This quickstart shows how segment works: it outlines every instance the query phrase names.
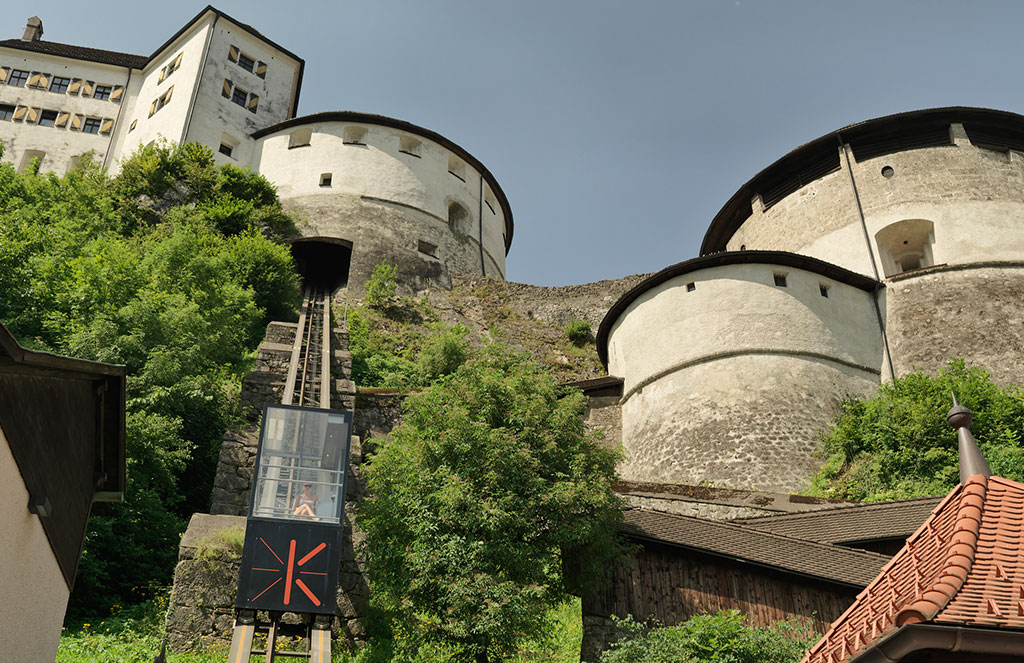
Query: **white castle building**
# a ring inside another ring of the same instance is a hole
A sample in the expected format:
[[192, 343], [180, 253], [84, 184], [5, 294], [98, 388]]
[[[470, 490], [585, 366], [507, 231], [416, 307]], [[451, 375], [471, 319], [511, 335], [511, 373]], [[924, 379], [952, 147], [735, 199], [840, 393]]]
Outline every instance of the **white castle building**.
[[354, 112], [331, 112], [295, 117], [305, 61], [251, 28], [209, 5], [147, 57], [45, 41], [40, 18], [30, 18], [21, 39], [0, 40], [0, 135], [6, 160], [22, 171], [36, 160], [41, 170], [63, 174], [88, 154], [113, 173], [121, 160], [152, 141], [197, 142], [212, 149], [218, 162], [253, 168], [277, 185], [282, 204], [298, 219], [302, 236], [294, 245], [297, 259], [333, 265], [332, 284], [349, 283], [358, 290], [381, 258], [397, 265], [402, 287], [409, 291], [428, 285], [446, 286], [454, 272], [476, 273], [502, 279], [513, 227], [510, 206], [495, 178], [474, 156], [443, 136], [400, 120]]

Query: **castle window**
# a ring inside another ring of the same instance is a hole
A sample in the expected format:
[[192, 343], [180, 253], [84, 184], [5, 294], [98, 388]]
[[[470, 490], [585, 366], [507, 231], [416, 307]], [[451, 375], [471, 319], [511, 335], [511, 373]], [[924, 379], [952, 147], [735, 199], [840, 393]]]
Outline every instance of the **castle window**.
[[230, 134], [222, 133], [221, 140], [220, 138], [219, 152], [230, 158], [234, 158], [234, 151], [239, 144], [239, 140]]
[[320, 187], [331, 187], [332, 183], [332, 173], [322, 173], [320, 176]]
[[247, 100], [248, 96], [248, 92], [236, 86], [233, 90], [231, 97], [231, 101], [236, 104], [240, 106], [245, 107]]
[[22, 173], [26, 172], [31, 166], [34, 161], [36, 164], [36, 173], [42, 164], [45, 157], [45, 152], [38, 150], [25, 150], [18, 171]]
[[183, 57], [183, 51], [176, 56], [176, 58], [167, 65], [162, 68], [158, 82], [159, 84], [180, 67]]
[[356, 126], [349, 126], [344, 129], [343, 144], [360, 145], [365, 145], [365, 138], [368, 130], [364, 127]]
[[97, 118], [86, 118], [83, 124], [82, 129], [83, 132], [86, 133], [98, 134], [100, 132], [101, 120]]
[[131, 123], [128, 131], [130, 132], [134, 130], [136, 128], [137, 124], [137, 119], [133, 119], [132, 123]]
[[13, 105], [4, 104], [0, 104], [0, 120], [8, 120], [12, 119], [15, 109]]
[[51, 82], [48, 91], [62, 94], [66, 93], [70, 83], [70, 78], [58, 77], [54, 77]]
[[238, 61], [237, 63], [239, 66], [247, 71], [252, 72], [255, 66], [255, 60], [249, 56], [245, 54], [240, 52], [238, 57]]
[[787, 287], [787, 275], [784, 273], [779, 273], [777, 272], [773, 274], [774, 285], [778, 287]]
[[438, 247], [437, 245], [423, 240], [418, 240], [418, 251], [423, 254], [427, 255], [434, 258], [438, 257], [437, 253]]
[[51, 110], [43, 110], [40, 115], [39, 124], [42, 126], [54, 126], [58, 115], [57, 111]]
[[826, 298], [830, 298], [830, 289], [828, 285], [819, 283], [819, 292], [821, 296]]
[[13, 69], [11, 73], [7, 84], [17, 87], [24, 87], [30, 75], [28, 71]]
[[926, 267], [934, 264], [932, 249], [934, 242], [934, 226], [932, 222], [924, 219], [908, 219], [888, 225], [875, 235], [880, 260], [886, 277], [901, 273]]
[[449, 205], [448, 212], [448, 222], [451, 229], [456, 232], [465, 235], [469, 235], [471, 230], [470, 225], [471, 219], [468, 210], [457, 202], [452, 201]]
[[152, 102], [149, 113], [150, 117], [168, 104], [171, 99], [174, 88], [173, 84], [165, 93]]
[[112, 86], [106, 85], [97, 85], [94, 89], [93, 98], [104, 100], [108, 100], [111, 96]]
[[695, 291], [695, 282], [688, 282], [686, 285], [686, 290], [687, 292], [691, 292]]
[[306, 128], [302, 128], [294, 131], [289, 134], [289, 142], [288, 149], [291, 149], [304, 146], [309, 146], [311, 141], [312, 129]]
[[410, 136], [401, 136], [399, 151], [414, 157], [421, 158], [420, 152], [422, 143], [417, 139]]
[[881, 175], [887, 179], [893, 177], [894, 173], [894, 169], [890, 166], [886, 166], [881, 169]]
[[52, 75], [47, 73], [39, 72], [32, 72], [28, 79], [26, 84], [28, 87], [45, 90], [48, 89]]
[[448, 171], [449, 173], [464, 182], [466, 181], [466, 166], [462, 161], [453, 155], [449, 155]]

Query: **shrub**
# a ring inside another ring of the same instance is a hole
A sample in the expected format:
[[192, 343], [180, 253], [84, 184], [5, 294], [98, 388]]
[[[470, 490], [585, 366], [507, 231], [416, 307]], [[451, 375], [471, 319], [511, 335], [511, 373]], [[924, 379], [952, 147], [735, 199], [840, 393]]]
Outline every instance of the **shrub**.
[[396, 278], [396, 268], [388, 264], [385, 259], [374, 267], [366, 286], [366, 301], [372, 307], [379, 309], [385, 309], [392, 305], [397, 287]]
[[628, 633], [601, 656], [601, 663], [798, 663], [806, 651], [819, 637], [808, 625], [795, 621], [781, 622], [770, 627], [750, 626], [738, 611], [732, 610], [714, 614], [698, 615], [676, 626], [649, 628], [628, 618], [618, 622], [618, 626]]
[[577, 347], [582, 347], [589, 343], [593, 337], [590, 323], [585, 320], [574, 319], [569, 322], [565, 328], [565, 332], [570, 341]]
[[460, 367], [467, 359], [469, 355], [469, 345], [467, 339], [468, 329], [461, 325], [456, 325], [450, 329], [439, 323], [436, 327], [437, 333], [425, 342], [419, 353], [418, 362], [420, 378], [423, 384], [429, 384], [444, 376], [452, 373]]

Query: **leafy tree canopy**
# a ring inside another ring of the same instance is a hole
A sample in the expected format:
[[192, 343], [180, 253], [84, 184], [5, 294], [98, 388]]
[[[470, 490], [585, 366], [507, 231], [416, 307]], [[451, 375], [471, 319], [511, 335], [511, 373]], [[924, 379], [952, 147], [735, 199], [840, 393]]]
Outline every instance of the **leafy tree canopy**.
[[[549, 610], [567, 597], [572, 578], [596, 578], [617, 549], [612, 530], [622, 505], [612, 491], [616, 454], [602, 447], [595, 435], [586, 432], [582, 419], [586, 399], [579, 391], [560, 388], [537, 362], [494, 344], [431, 387], [408, 398], [404, 420], [370, 462], [367, 473], [371, 496], [364, 501], [359, 516], [366, 533], [370, 576], [380, 601], [408, 633], [453, 647], [462, 659], [489, 660], [510, 657], [519, 641], [544, 631]], [[573, 567], [574, 573], [563, 574], [563, 563]]]
[[827, 462], [813, 479], [810, 494], [831, 498], [872, 501], [944, 495], [960, 481], [957, 436], [944, 417], [952, 405], [951, 394], [972, 411], [974, 417], [971, 429], [994, 473], [1015, 480], [1024, 480], [1024, 391], [1019, 387], [1001, 387], [993, 383], [986, 372], [956, 360], [934, 377], [919, 373], [908, 374], [880, 387], [877, 396], [866, 400], [850, 400], [845, 402], [831, 429], [824, 435], [823, 446]]
[[70, 610], [104, 611], [116, 601], [124, 604], [145, 598], [151, 586], [169, 583], [176, 556], [178, 538], [190, 513], [207, 508], [220, 440], [233, 415], [239, 375], [246, 369], [247, 354], [259, 342], [266, 320], [292, 316], [299, 286], [290, 253], [281, 240], [290, 227], [271, 185], [258, 174], [229, 166], [216, 167], [211, 151], [202, 146], [157, 144], [145, 147], [124, 162], [120, 173], [111, 179], [93, 163], [61, 175], [16, 172], [10, 164], [0, 162], [0, 318], [24, 345], [46, 351], [126, 366], [128, 483], [124, 505], [99, 504], [94, 508]]

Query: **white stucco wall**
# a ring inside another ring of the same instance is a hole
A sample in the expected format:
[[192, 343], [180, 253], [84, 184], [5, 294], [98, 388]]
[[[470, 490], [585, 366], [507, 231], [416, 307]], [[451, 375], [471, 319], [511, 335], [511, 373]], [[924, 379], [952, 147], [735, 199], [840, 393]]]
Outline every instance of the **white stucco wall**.
[[[213, 27], [213, 34], [188, 130], [186, 141], [197, 141], [212, 148], [219, 162], [254, 166], [254, 141], [248, 136], [255, 131], [276, 124], [292, 117], [293, 102], [297, 89], [300, 64], [297, 60], [259, 39], [222, 16]], [[254, 114], [221, 95], [225, 79], [260, 98]], [[229, 50], [232, 45], [253, 59], [266, 63], [267, 69], [265, 79], [229, 60]], [[221, 155], [218, 151], [224, 132], [240, 142], [230, 158]]]
[[0, 501], [5, 506], [0, 511], [0, 559], [3, 571], [0, 578], [0, 659], [22, 663], [52, 663], [55, 659], [69, 591], [38, 517], [28, 510], [29, 495], [6, 439], [0, 429]]
[[[283, 201], [311, 196], [355, 196], [367, 201], [388, 204], [408, 209], [434, 232], [447, 226], [449, 204], [455, 200], [468, 211], [467, 233], [449, 249], [461, 255], [440, 256], [441, 261], [451, 261], [453, 270], [480, 273], [479, 228], [481, 174], [464, 162], [461, 180], [449, 171], [450, 150], [422, 136], [415, 136], [391, 127], [343, 122], [320, 122], [280, 131], [258, 140], [256, 165], [261, 173], [277, 185], [279, 194]], [[490, 206], [483, 204], [483, 244], [488, 275], [505, 278], [504, 218], [501, 208], [494, 199]], [[289, 137], [294, 131], [312, 130], [310, 145], [289, 148]], [[420, 142], [417, 157], [400, 151], [402, 136], [411, 136]], [[360, 144], [346, 144], [346, 128], [366, 129]], [[323, 173], [331, 173], [331, 185], [323, 188], [320, 184]], [[493, 196], [484, 181], [485, 200]], [[350, 241], [357, 242], [357, 237], [343, 237]]]
[[[117, 161], [129, 156], [141, 146], [161, 138], [176, 142], [180, 141], [189, 112], [192, 96], [197, 84], [207, 37], [213, 16], [207, 16], [194, 25], [149, 62], [144, 71], [132, 73], [136, 83], [131, 90], [130, 111], [123, 122], [124, 130], [119, 136], [119, 141], [115, 154]], [[171, 100], [150, 117], [149, 112], [153, 102], [165, 94], [172, 86]], [[160, 82], [161, 70], [176, 59], [180, 53], [182, 57], [180, 67]], [[129, 129], [134, 121], [135, 129]]]
[[[24, 86], [0, 85], [0, 104], [19, 105], [60, 112], [66, 112], [92, 118], [115, 120], [113, 128], [108, 135], [86, 133], [72, 129], [70, 117], [63, 128], [42, 126], [27, 121], [0, 120], [0, 139], [4, 147], [3, 160], [20, 167], [25, 150], [39, 150], [45, 153], [41, 166], [42, 171], [64, 174], [73, 158], [93, 150], [96, 159], [102, 163], [118, 127], [118, 116], [127, 100], [123, 98], [118, 102], [82, 96], [80, 87], [79, 94], [59, 93]], [[41, 72], [60, 77], [92, 81], [98, 85], [124, 85], [128, 78], [128, 68], [53, 56], [8, 48], [0, 48], [0, 66], [31, 72]]]
[[[624, 394], [676, 366], [727, 352], [766, 349], [798, 353], [811, 353], [879, 370], [883, 361], [877, 318], [870, 293], [810, 271], [772, 264], [736, 264], [707, 268], [678, 276], [651, 289], [632, 302], [611, 328], [608, 345], [609, 374], [624, 377]], [[786, 274], [787, 287], [774, 286], [775, 273]], [[826, 284], [830, 296], [822, 297], [818, 286]], [[688, 293], [686, 283], [694, 283], [695, 289]]]

